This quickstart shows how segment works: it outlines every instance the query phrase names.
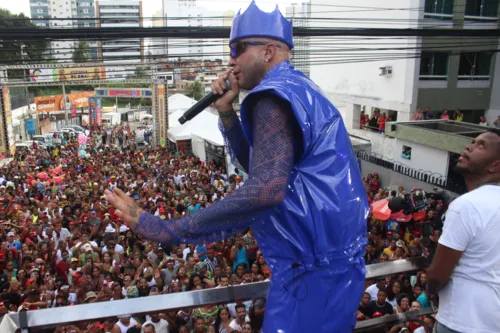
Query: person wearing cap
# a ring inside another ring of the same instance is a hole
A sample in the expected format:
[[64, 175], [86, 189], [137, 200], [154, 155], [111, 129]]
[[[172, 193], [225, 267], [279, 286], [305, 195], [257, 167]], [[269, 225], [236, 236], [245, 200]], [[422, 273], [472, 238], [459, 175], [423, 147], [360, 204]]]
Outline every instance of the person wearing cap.
[[90, 291], [86, 293], [85, 300], [84, 298], [85, 303], [93, 303], [97, 302], [97, 294], [94, 292], [92, 291]]
[[13, 237], [15, 237], [15, 233], [12, 231], [11, 231], [7, 233], [7, 245], [9, 249], [15, 249], [16, 251], [20, 251], [21, 249], [21, 245], [20, 241], [17, 240]]

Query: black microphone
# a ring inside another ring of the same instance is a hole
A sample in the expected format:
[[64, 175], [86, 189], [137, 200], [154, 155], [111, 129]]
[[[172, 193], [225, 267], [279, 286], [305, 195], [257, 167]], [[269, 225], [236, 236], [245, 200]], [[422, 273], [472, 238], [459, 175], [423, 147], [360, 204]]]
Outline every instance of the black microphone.
[[[218, 99], [224, 95], [214, 94], [211, 92], [205, 96], [199, 101], [184, 113], [183, 116], [178, 119], [179, 123], [183, 124], [192, 119], [213, 103]], [[225, 80], [226, 89], [224, 89], [224, 93], [225, 93], [232, 88], [228, 79]]]

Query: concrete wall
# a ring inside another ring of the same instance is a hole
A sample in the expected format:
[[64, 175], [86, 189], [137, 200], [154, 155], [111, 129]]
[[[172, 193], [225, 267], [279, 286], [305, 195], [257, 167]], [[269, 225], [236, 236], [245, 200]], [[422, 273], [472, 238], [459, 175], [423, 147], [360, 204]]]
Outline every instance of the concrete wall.
[[385, 137], [385, 136], [369, 130], [363, 130], [359, 129], [359, 116], [360, 112], [359, 105], [347, 104], [341, 102], [337, 104], [333, 101], [343, 118], [346, 127], [350, 135], [351, 134], [360, 137], [371, 142], [371, 152], [382, 156], [383, 159], [389, 160], [393, 160], [395, 148], [396, 140], [392, 138]]
[[[394, 157], [394, 161], [395, 161], [417, 170], [429, 171], [442, 176], [447, 176], [448, 172], [449, 158], [449, 153], [446, 151], [403, 140], [397, 139], [395, 146]], [[412, 148], [411, 159], [409, 160], [402, 158], [401, 155], [403, 145]]]
[[[389, 186], [396, 191], [399, 186], [403, 186], [408, 192], [414, 186], [423, 189], [424, 191], [433, 192], [434, 186], [412, 178], [382, 167], [362, 160], [361, 162], [362, 172], [363, 177], [365, 177], [369, 174], [378, 173], [382, 183], [383, 187]], [[447, 191], [447, 194], [452, 198], [459, 196], [455, 193]]]

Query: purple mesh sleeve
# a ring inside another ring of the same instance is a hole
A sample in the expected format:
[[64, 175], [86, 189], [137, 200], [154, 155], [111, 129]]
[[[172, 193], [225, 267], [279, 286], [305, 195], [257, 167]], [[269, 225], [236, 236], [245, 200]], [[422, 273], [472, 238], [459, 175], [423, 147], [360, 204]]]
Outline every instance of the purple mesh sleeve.
[[245, 184], [224, 199], [196, 213], [188, 215], [178, 220], [164, 221], [148, 213], [142, 213], [135, 231], [142, 237], [164, 243], [176, 243], [180, 242], [197, 243], [208, 243], [224, 239], [251, 225], [259, 214], [270, 208], [280, 204], [285, 198], [290, 173], [294, 164], [294, 130], [295, 119], [288, 103], [276, 97], [265, 95], [254, 102], [251, 112], [254, 142], [251, 161], [250, 175]]
[[246, 173], [248, 173], [249, 167], [249, 161], [250, 151], [248, 143], [243, 133], [241, 123], [235, 112], [232, 121], [232, 125], [225, 129], [221, 119], [219, 119], [219, 128], [222, 134], [224, 139], [225, 145], [231, 158], [232, 163], [237, 167]]

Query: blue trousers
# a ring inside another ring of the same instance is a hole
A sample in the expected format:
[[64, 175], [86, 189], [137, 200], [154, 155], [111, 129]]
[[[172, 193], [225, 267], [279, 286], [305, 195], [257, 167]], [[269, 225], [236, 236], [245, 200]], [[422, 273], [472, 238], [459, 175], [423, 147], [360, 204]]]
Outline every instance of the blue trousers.
[[363, 292], [365, 272], [358, 268], [353, 267], [349, 269], [323, 268], [301, 274], [285, 285], [281, 285], [273, 281], [270, 287], [266, 304], [265, 318], [263, 328], [263, 333], [289, 333], [300, 332], [351, 333], [356, 323], [356, 311]]

